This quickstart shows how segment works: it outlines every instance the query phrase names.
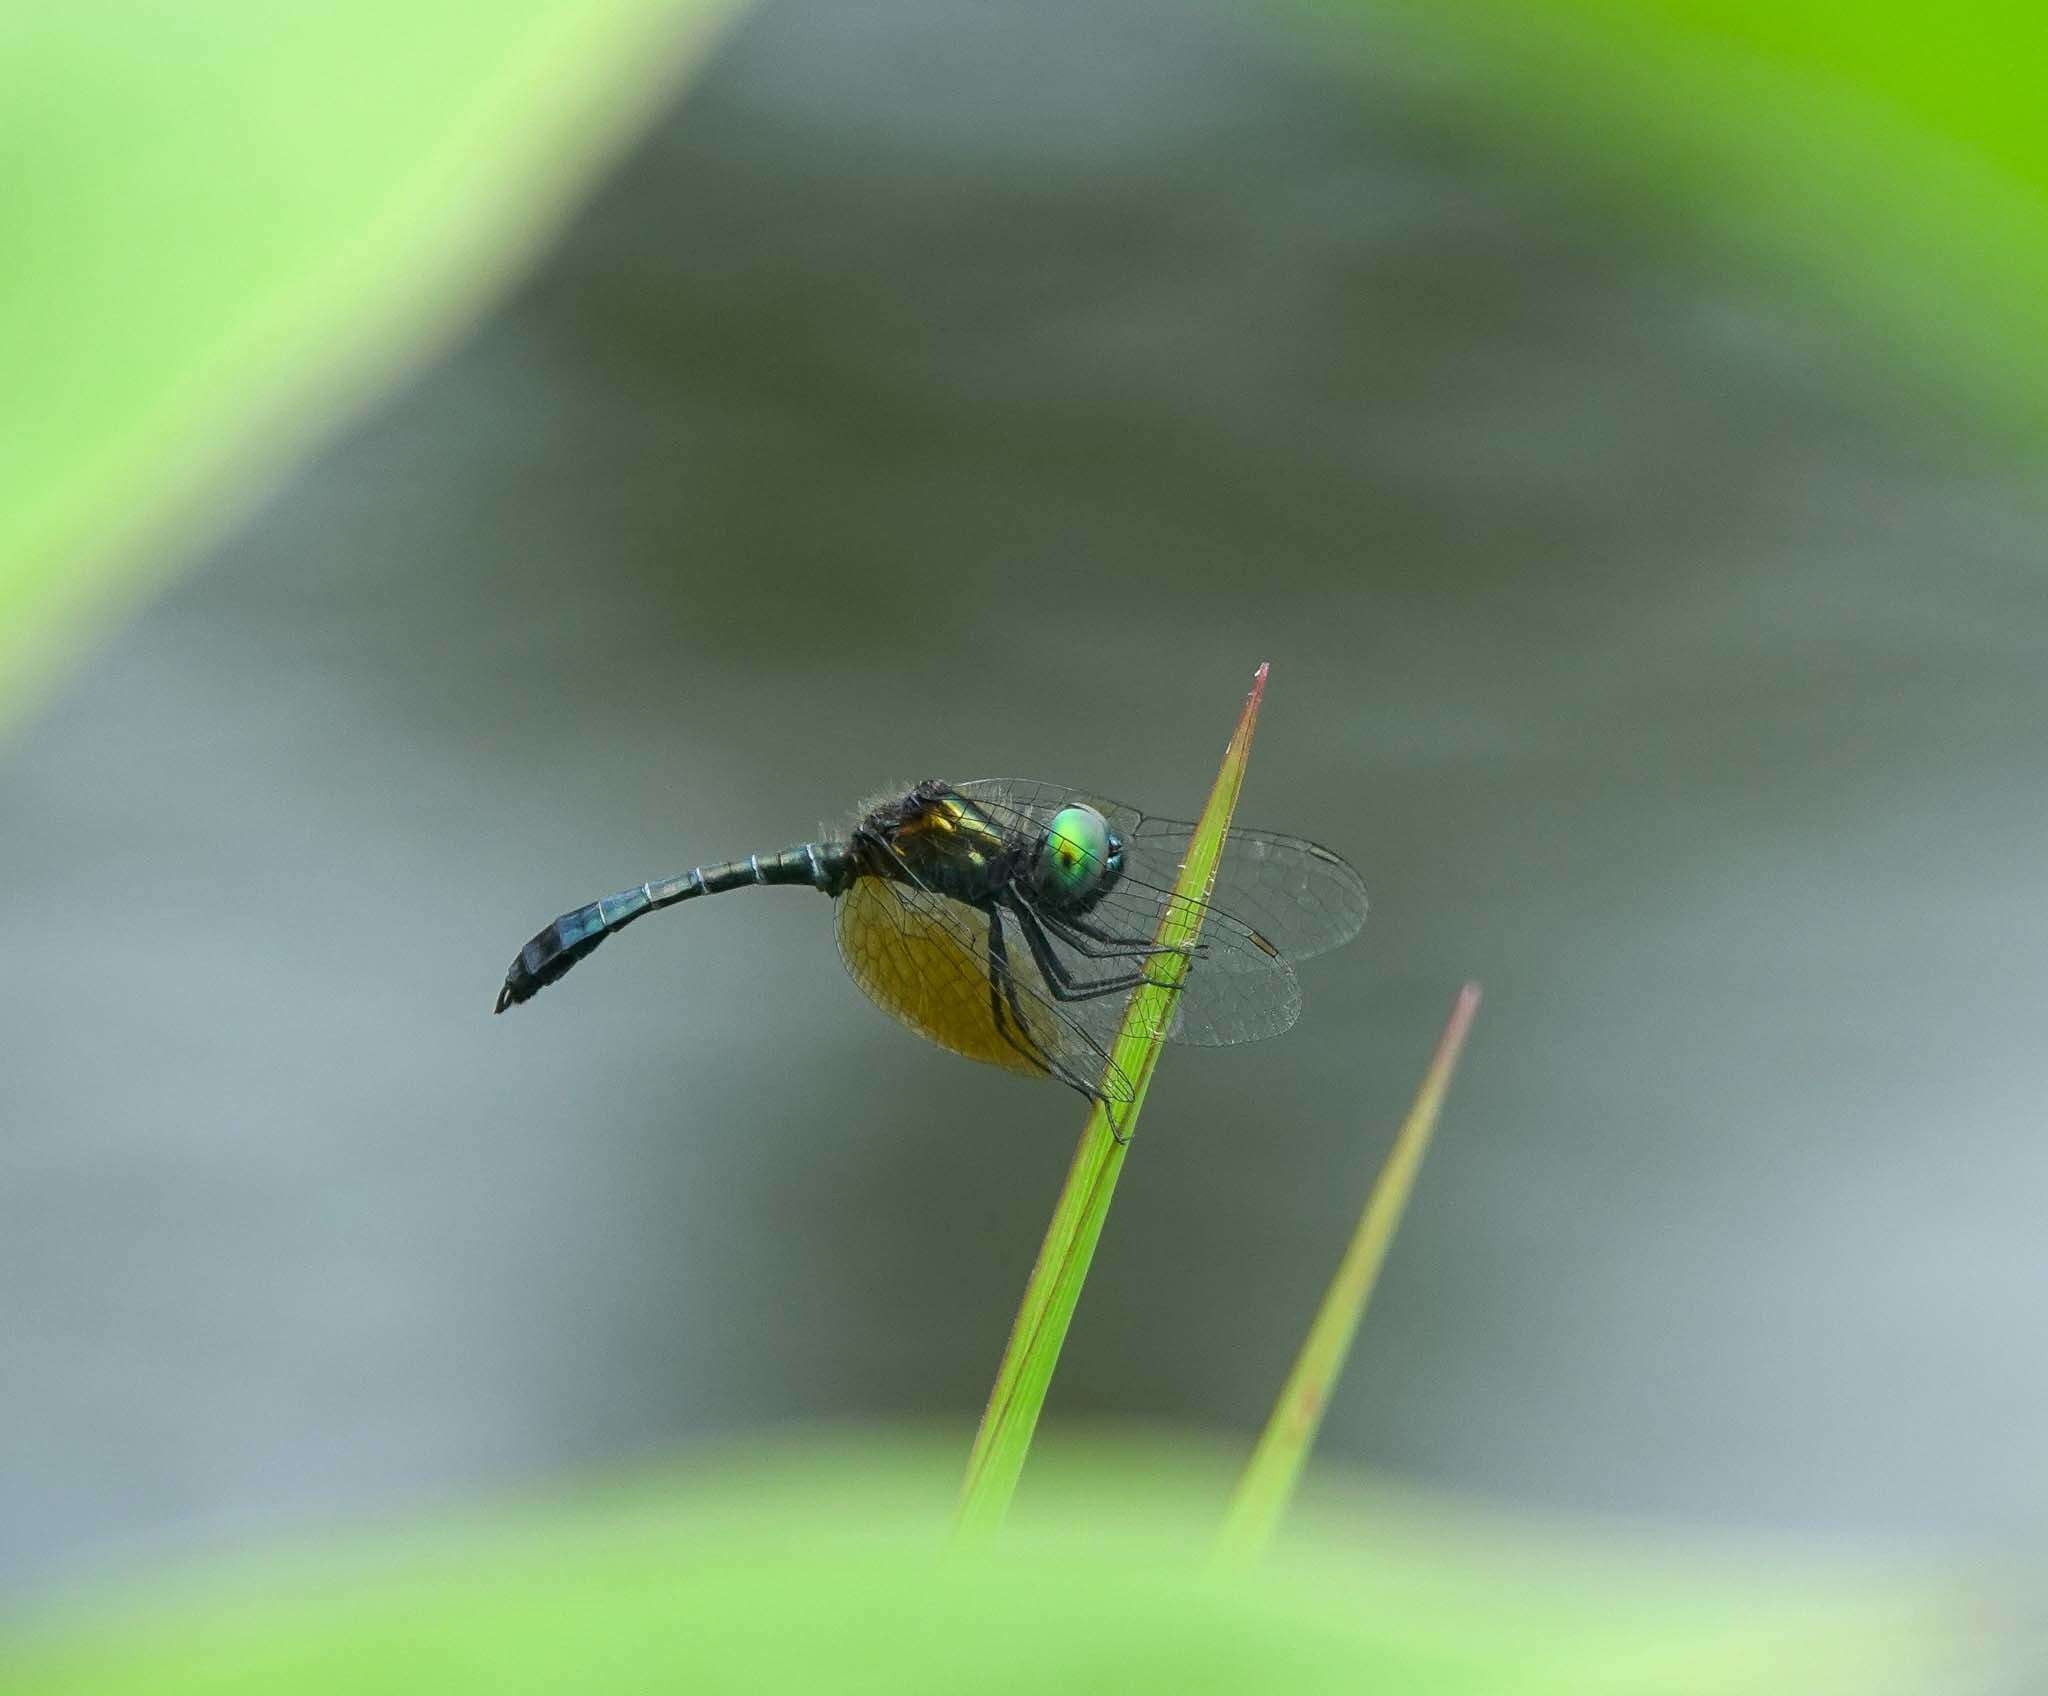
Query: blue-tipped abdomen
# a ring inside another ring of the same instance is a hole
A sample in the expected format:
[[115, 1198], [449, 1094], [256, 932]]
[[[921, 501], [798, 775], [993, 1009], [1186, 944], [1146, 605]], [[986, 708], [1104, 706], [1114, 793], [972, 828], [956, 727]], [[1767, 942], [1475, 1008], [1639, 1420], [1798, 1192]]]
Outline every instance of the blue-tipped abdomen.
[[[493, 1010], [498, 1012], [527, 1000], [541, 988], [557, 980], [604, 941], [612, 931], [652, 908], [644, 891], [633, 891], [630, 896], [613, 896], [560, 917], [526, 943], [509, 969]], [[638, 906], [628, 906], [629, 900], [637, 900]]]
[[757, 857], [694, 870], [677, 878], [651, 882], [564, 914], [532, 938], [520, 951], [507, 972], [493, 1009], [496, 1013], [526, 1001], [544, 987], [558, 980], [616, 930], [649, 912], [698, 896], [759, 883], [809, 883], [828, 893], [838, 893], [849, 870], [845, 844], [807, 844], [770, 857]]

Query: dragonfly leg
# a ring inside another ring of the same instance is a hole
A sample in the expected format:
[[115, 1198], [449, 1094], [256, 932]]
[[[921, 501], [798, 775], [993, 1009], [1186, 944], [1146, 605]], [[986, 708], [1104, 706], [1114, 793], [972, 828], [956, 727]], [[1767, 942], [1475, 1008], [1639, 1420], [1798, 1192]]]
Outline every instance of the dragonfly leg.
[[[1047, 925], [1079, 952], [1094, 958], [1125, 956], [1172, 954], [1187, 956], [1204, 952], [1205, 944], [1146, 944], [1118, 936], [1091, 924], [1079, 916], [1066, 914], [1052, 915], [1040, 914]], [[1089, 940], [1109, 946], [1099, 952], [1086, 946]]]
[[1008, 894], [1016, 908], [1027, 909], [1049, 931], [1087, 958], [1136, 958], [1172, 953], [1187, 954], [1190, 950], [1185, 944], [1149, 944], [1133, 939], [1120, 937], [1068, 915], [1043, 911], [1022, 887], [1012, 884]]
[[[1015, 1007], [1015, 990], [1011, 982], [1005, 943], [999, 914], [990, 909], [988, 943], [990, 1007], [991, 1017], [999, 1034], [1025, 1058], [1052, 1074], [1053, 1066], [1030, 1038], [1028, 1027]], [[1014, 1017], [1017, 1029], [1013, 1034], [1011, 1022]]]
[[[1089, 958], [1141, 958], [1163, 953], [1187, 955], [1203, 952], [1200, 946], [1190, 949], [1184, 946], [1161, 947], [1119, 952], [1113, 950], [1089, 951], [1069, 932], [1063, 920], [1044, 915], [1037, 915], [1040, 923], [1055, 936]], [[1135, 981], [1152, 983], [1155, 987], [1178, 992], [1184, 985], [1151, 978], [1148, 966], [1134, 975]]]
[[1020, 929], [1051, 994], [1059, 1001], [1077, 1001], [1095, 999], [1134, 988], [1149, 979], [1142, 969], [1118, 977], [1084, 985], [1077, 984], [1072, 975], [1055, 954], [1036, 915], [1026, 906], [1020, 904], [1012, 908], [1018, 919]]
[[[1055, 1079], [1093, 1103], [1102, 1102], [1114, 1137], [1120, 1143], [1128, 1142], [1120, 1128], [1113, 1105], [1099, 1086], [1088, 1083], [1047, 1052], [1029, 1034], [1016, 981], [1010, 968], [1006, 939], [1003, 933], [1000, 910], [991, 904], [987, 909], [989, 921], [988, 951], [990, 968], [991, 1008], [1000, 1034], [1023, 1055]], [[1002, 1001], [1006, 1001], [1017, 1032], [1013, 1035], [1003, 1015]]]

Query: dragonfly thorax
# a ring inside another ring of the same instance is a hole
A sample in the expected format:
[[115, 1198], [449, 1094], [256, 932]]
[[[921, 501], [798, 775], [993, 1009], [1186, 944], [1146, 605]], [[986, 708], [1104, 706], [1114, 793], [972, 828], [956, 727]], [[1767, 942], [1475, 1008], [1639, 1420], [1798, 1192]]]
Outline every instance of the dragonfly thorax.
[[922, 783], [903, 797], [871, 809], [855, 833], [857, 851], [866, 869], [979, 907], [1017, 883], [1037, 902], [1061, 914], [1084, 915], [1114, 886], [1122, 869], [1123, 845], [1099, 810], [1077, 802], [1061, 809], [1047, 828], [1024, 832], [941, 782]]

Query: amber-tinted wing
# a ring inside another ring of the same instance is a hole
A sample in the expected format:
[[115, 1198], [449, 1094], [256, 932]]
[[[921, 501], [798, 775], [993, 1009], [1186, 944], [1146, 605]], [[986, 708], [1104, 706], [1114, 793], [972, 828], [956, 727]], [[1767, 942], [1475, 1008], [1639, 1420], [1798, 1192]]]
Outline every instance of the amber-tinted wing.
[[1054, 1078], [1088, 1095], [1126, 1103], [1135, 1094], [1127, 1077], [1111, 1063], [1106, 1043], [1050, 996], [1012, 917], [1003, 917], [1002, 960], [992, 962], [987, 914], [910, 884], [863, 875], [838, 899], [838, 945], [847, 970], [866, 995], [909, 1028], [955, 1053], [1014, 1071]]

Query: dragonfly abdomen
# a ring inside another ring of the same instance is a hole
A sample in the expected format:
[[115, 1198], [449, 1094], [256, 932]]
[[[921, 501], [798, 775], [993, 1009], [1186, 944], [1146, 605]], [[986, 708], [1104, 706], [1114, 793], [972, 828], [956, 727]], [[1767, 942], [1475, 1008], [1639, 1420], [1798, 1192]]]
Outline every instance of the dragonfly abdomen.
[[645, 914], [696, 897], [759, 884], [809, 884], [828, 894], [838, 894], [853, 871], [846, 843], [804, 844], [771, 856], [755, 856], [695, 869], [681, 876], [648, 882], [560, 916], [525, 944], [510, 966], [495, 1005], [496, 1013], [528, 1000], [542, 988], [558, 980], [611, 935]]

